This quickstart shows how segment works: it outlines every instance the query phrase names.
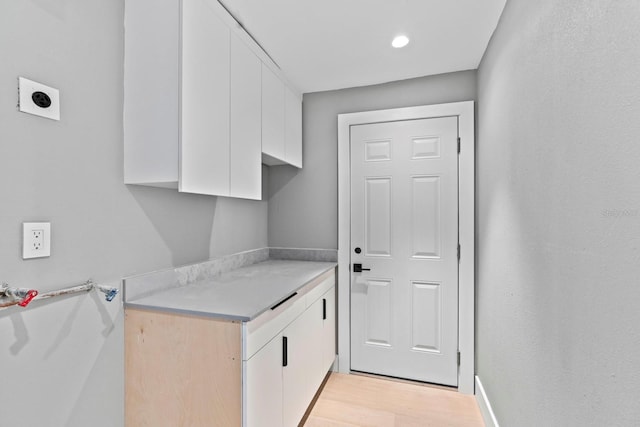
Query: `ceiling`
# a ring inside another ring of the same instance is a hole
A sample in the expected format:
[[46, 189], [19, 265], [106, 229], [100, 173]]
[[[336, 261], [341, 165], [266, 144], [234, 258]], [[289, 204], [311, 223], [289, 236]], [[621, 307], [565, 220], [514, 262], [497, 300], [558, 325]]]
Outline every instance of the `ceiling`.
[[[304, 93], [367, 85], [416, 77], [477, 68], [507, 0], [219, 0], [263, 47], [288, 77], [291, 83]], [[408, 35], [412, 41], [404, 49], [393, 49], [390, 44], [393, 37], [401, 32]]]

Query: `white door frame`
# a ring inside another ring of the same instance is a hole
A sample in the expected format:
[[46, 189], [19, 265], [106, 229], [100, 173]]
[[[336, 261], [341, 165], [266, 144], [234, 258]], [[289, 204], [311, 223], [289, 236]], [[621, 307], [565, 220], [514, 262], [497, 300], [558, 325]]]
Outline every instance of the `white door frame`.
[[475, 176], [474, 101], [452, 103], [343, 114], [338, 114], [338, 310], [338, 371], [344, 373], [350, 373], [350, 219], [350, 127], [355, 125], [404, 120], [457, 116], [461, 143], [461, 149], [459, 157], [459, 240], [461, 247], [461, 254], [459, 268], [459, 312], [458, 332], [460, 360], [458, 379], [458, 391], [465, 394], [474, 394], [475, 351], [475, 271]]

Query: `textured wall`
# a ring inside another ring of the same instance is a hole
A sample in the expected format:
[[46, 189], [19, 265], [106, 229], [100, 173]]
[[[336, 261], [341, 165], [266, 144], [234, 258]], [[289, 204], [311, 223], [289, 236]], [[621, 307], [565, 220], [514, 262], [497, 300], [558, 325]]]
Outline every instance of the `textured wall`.
[[[82, 282], [90, 277], [99, 282], [110, 282], [128, 275], [189, 263], [243, 250], [267, 246], [267, 203], [181, 194], [176, 191], [123, 185], [123, 0], [28, 0], [0, 2], [0, 51], [4, 56], [0, 72], [0, 231], [0, 279], [13, 285], [34, 286], [44, 291]], [[108, 303], [92, 294], [35, 303], [26, 309], [14, 308], [0, 311], [0, 401], [3, 409], [0, 426], [14, 427], [71, 426], [119, 426], [123, 424], [123, 360], [122, 311], [118, 302]], [[61, 89], [61, 122], [56, 122], [17, 112], [17, 76], [23, 76]], [[51, 258], [22, 261], [21, 256], [21, 222], [32, 220], [51, 220], [53, 240]]]
[[640, 309], [640, 247], [640, 53], [640, 2], [612, 0], [509, 0], [478, 72], [477, 210], [477, 371], [502, 426], [640, 426]]
[[337, 185], [337, 114], [472, 100], [476, 98], [476, 71], [465, 71], [453, 73], [419, 78], [378, 85], [324, 92], [305, 94], [303, 104], [303, 169], [299, 170], [286, 166], [271, 168], [269, 187], [269, 245], [275, 247], [290, 247], [336, 249], [338, 228]]

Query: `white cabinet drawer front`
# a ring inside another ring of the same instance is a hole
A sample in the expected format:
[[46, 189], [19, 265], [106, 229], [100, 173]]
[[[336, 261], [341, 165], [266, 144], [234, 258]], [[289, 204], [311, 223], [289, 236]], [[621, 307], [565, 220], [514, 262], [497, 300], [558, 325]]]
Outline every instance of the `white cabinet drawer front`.
[[283, 329], [301, 314], [331, 288], [335, 285], [335, 270], [333, 269], [321, 275], [296, 292], [296, 296], [292, 298], [274, 310], [268, 310], [253, 320], [245, 324], [245, 347], [243, 360], [247, 360]]
[[305, 296], [306, 300], [306, 306], [309, 307], [331, 288], [335, 286], [335, 274], [334, 270], [332, 270], [321, 277], [323, 278], [320, 284], [311, 289], [307, 292]]
[[274, 310], [269, 310], [257, 318], [251, 321], [246, 324], [246, 337], [245, 352], [243, 360], [248, 360], [258, 351], [295, 319], [306, 310], [305, 299], [299, 295], [293, 298]]

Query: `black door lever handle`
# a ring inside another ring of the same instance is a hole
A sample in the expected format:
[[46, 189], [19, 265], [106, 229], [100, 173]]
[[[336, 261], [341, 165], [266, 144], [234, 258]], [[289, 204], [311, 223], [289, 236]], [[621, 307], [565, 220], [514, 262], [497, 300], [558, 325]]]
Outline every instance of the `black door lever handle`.
[[353, 266], [353, 272], [359, 272], [366, 271], [370, 271], [370, 269], [368, 268], [364, 268], [363, 269], [362, 264], [358, 263], [354, 263]]

